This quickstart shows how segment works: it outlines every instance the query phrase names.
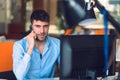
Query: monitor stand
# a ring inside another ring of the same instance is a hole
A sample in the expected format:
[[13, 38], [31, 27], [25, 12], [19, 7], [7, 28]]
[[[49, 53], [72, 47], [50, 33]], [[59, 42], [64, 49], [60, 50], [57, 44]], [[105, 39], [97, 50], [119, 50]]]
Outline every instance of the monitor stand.
[[97, 80], [95, 71], [91, 70], [87, 70], [86, 72], [86, 76], [90, 77], [91, 79], [92, 80]]
[[84, 76], [80, 76], [82, 77], [78, 76], [78, 80], [97, 80], [97, 79], [95, 71], [91, 70], [87, 70], [85, 76], [83, 77]]

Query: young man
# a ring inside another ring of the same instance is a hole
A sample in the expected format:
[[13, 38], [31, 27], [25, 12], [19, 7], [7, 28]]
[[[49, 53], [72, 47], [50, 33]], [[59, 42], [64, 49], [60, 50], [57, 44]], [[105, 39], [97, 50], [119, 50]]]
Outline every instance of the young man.
[[15, 42], [13, 50], [13, 71], [15, 75], [18, 80], [31, 79], [31, 80], [34, 79], [49, 78], [54, 77], [55, 67], [56, 62], [57, 60], [59, 64], [60, 62], [60, 40], [59, 40], [56, 38], [55, 38], [48, 36], [49, 24], [50, 24], [49, 17], [48, 13], [47, 13], [43, 10], [35, 10], [31, 15], [31, 31], [27, 36], [20, 40]]

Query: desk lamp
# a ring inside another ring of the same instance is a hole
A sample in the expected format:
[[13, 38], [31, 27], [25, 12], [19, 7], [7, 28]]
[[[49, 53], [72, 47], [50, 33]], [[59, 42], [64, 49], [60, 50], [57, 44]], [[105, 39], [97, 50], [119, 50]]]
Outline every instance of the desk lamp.
[[61, 0], [62, 4], [61, 3], [62, 8], [60, 9], [62, 9], [62, 13], [64, 17], [65, 23], [66, 21], [66, 28], [74, 28], [76, 26], [80, 25], [81, 26], [85, 26], [96, 21], [96, 18], [93, 10], [93, 6], [91, 2], [89, 1], [90, 2], [86, 2], [83, 0]]

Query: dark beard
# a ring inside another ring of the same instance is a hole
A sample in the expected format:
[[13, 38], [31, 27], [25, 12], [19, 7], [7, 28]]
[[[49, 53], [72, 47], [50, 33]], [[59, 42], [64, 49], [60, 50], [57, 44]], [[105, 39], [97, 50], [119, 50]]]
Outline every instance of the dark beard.
[[[38, 42], [42, 42], [42, 41], [38, 39], [38, 38], [37, 36], [35, 40]], [[45, 37], [45, 39], [46, 39], [46, 38]]]

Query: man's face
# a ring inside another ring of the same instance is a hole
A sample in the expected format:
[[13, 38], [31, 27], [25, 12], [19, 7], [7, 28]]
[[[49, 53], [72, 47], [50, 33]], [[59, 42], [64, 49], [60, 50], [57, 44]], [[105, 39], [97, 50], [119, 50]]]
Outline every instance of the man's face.
[[33, 20], [33, 25], [32, 26], [33, 30], [36, 34], [36, 38], [37, 37], [39, 41], [44, 41], [45, 40], [47, 35], [48, 35], [49, 25], [49, 23], [44, 21], [37, 20]]

